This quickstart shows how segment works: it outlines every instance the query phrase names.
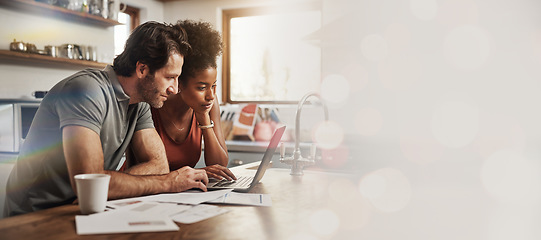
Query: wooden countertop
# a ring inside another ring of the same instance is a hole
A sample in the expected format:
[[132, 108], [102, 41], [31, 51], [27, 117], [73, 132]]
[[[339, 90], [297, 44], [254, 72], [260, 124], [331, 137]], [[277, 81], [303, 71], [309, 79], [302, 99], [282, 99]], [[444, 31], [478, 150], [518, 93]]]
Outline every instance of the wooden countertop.
[[[0, 239], [76, 239], [80, 238], [105, 239], [255, 239], [285, 239], [298, 235], [314, 236], [320, 239], [354, 239], [359, 230], [358, 217], [363, 208], [363, 204], [356, 204], [360, 199], [358, 194], [347, 194], [339, 186], [341, 182], [347, 181], [356, 182], [358, 177], [352, 175], [306, 171], [304, 176], [289, 176], [289, 169], [269, 168], [262, 181], [252, 192], [270, 194], [272, 199], [272, 207], [219, 205], [232, 210], [225, 214], [192, 224], [178, 224], [181, 230], [174, 232], [114, 234], [80, 236], [76, 234], [75, 223], [75, 215], [81, 214], [77, 205], [67, 205], [23, 215], [0, 220]], [[238, 175], [244, 172], [253, 172], [258, 163], [254, 163], [233, 168], [234, 172]]]

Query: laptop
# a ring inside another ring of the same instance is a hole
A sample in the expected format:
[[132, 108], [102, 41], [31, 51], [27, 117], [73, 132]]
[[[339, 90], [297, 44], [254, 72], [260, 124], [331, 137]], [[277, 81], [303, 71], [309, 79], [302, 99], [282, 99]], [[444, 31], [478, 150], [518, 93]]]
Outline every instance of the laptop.
[[210, 190], [225, 189], [232, 189], [236, 192], [249, 192], [262, 178], [266, 170], [270, 165], [272, 157], [278, 145], [285, 130], [285, 125], [276, 129], [263, 156], [263, 157], [257, 171], [254, 176], [237, 176], [237, 180], [231, 181], [225, 180], [209, 179], [209, 183], [206, 188]]

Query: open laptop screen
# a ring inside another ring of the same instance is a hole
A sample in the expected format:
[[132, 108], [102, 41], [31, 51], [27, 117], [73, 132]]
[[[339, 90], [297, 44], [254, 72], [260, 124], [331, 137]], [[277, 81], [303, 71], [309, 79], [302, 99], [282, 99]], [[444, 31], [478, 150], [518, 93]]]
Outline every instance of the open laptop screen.
[[260, 181], [263, 176], [266, 169], [270, 166], [270, 162], [275, 151], [278, 146], [286, 127], [282, 125], [282, 127], [277, 128], [274, 133], [264, 154], [262, 161], [259, 166], [255, 176], [254, 175], [254, 179], [253, 183], [256, 183]]

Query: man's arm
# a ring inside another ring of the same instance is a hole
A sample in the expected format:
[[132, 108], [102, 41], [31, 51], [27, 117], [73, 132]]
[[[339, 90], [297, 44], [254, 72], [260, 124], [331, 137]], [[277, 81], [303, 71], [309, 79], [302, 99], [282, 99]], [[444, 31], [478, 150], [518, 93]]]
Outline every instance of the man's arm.
[[130, 197], [167, 192], [179, 192], [194, 188], [199, 188], [206, 191], [206, 186], [208, 179], [204, 170], [197, 170], [189, 167], [185, 167], [167, 174], [158, 175], [138, 176], [112, 171], [104, 171], [103, 166], [104, 162], [100, 139], [97, 133], [85, 127], [77, 126], [67, 126], [63, 128], [63, 143], [64, 153], [72, 187], [77, 193], [74, 178], [75, 175], [85, 173], [103, 173], [111, 175], [108, 198], [113, 199]]
[[130, 148], [134, 155], [134, 159], [136, 163], [124, 172], [131, 174], [138, 175], [165, 174], [169, 172], [169, 167], [164, 146], [158, 134], [154, 128], [140, 130], [135, 132], [130, 144]]

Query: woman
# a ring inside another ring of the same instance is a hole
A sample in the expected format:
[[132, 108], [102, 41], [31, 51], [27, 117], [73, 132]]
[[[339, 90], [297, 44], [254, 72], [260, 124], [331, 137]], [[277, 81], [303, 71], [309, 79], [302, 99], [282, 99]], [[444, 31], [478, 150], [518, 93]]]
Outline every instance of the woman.
[[154, 124], [165, 146], [171, 172], [184, 166], [195, 167], [200, 157], [202, 148], [202, 142], [204, 142], [204, 156], [206, 165], [205, 170], [209, 178], [232, 180], [236, 178], [227, 167], [228, 161], [228, 155], [224, 137], [221, 130], [219, 104], [216, 97], [217, 57], [222, 53], [222, 41], [219, 33], [213, 29], [210, 23], [204, 22], [197, 22], [190, 20], [178, 21], [176, 25], [187, 32], [188, 41], [192, 47], [192, 52], [185, 57], [179, 82], [179, 92], [167, 99], [162, 108], [151, 108]]

